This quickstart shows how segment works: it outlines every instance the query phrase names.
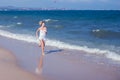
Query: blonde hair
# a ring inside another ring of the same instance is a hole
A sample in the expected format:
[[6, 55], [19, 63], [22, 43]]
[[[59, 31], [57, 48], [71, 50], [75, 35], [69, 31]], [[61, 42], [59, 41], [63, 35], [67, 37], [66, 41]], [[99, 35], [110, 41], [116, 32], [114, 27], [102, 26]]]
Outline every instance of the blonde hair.
[[39, 21], [39, 24], [41, 25], [46, 22], [42, 21]]

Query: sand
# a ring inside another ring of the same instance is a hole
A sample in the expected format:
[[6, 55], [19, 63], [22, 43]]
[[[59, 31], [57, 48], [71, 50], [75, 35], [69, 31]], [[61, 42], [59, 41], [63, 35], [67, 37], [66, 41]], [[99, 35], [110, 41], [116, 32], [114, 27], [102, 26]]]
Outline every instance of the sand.
[[18, 68], [17, 62], [15, 57], [11, 52], [6, 50], [2, 48], [0, 48], [0, 80], [38, 80], [41, 78], [39, 77], [38, 77], [24, 70], [19, 67]]
[[[84, 55], [82, 52], [78, 51], [62, 49], [59, 49], [55, 47], [46, 46], [45, 51], [46, 55], [40, 59], [41, 56], [40, 49], [37, 44], [32, 43], [28, 43], [21, 41], [3, 37], [0, 37], [0, 46], [1, 46], [13, 52], [13, 53], [16, 57], [16, 59], [14, 59], [14, 55], [7, 59], [11, 59], [6, 61], [6, 59], [0, 60], [1, 62], [0, 67], [0, 71], [3, 70], [0, 74], [1, 75], [3, 75], [3, 78], [7, 78], [10, 80], [14, 80], [14, 79], [19, 80], [18, 77], [23, 78], [25, 78], [21, 80], [28, 80], [26, 79], [33, 80], [41, 79], [48, 80], [120, 80], [120, 66], [113, 65], [109, 65], [104, 63], [101, 63], [99, 60], [96, 64], [96, 62], [89, 61], [92, 59], [84, 58], [83, 59]], [[35, 73], [35, 69], [37, 68], [39, 62], [41, 61], [38, 60], [42, 60], [41, 62], [43, 62], [42, 65], [42, 73], [39, 75]], [[77, 54], [75, 53], [80, 53], [80, 59], [73, 58], [73, 56], [69, 56], [68, 53], [72, 53]], [[10, 73], [8, 75], [8, 69]], [[8, 79], [3, 79], [2, 80], [6, 80]], [[10, 55], [8, 54], [7, 54], [5, 55]], [[1, 57], [0, 57], [1, 59], [3, 58]], [[17, 59], [17, 64], [16, 62]], [[4, 76], [9, 76], [7, 77]], [[1, 76], [0, 79], [1, 80], [1, 79]], [[10, 79], [11, 77], [12, 79]]]

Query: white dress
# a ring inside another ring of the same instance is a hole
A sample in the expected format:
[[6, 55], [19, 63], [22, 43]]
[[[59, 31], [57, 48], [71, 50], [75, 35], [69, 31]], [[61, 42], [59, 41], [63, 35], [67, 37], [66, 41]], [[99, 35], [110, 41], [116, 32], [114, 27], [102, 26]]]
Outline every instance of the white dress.
[[39, 36], [39, 40], [44, 40], [45, 42], [46, 38], [46, 31], [44, 30], [40, 30]]

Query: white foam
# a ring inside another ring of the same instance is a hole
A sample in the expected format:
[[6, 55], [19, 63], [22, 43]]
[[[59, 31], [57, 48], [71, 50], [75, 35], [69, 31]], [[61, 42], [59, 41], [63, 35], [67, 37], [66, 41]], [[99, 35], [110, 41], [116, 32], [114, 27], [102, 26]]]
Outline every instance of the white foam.
[[7, 31], [0, 30], [0, 35], [3, 36], [10, 38], [24, 41], [29, 42], [35, 42], [36, 40], [35, 41], [34, 37], [27, 35], [15, 34], [12, 33]]
[[58, 21], [59, 20], [47, 19], [42, 20], [46, 22], [54, 21]]
[[8, 27], [7, 28], [14, 26], [13, 25], [9, 25], [5, 26], [4, 25], [0, 25], [0, 28]]
[[23, 24], [21, 22], [17, 22], [18, 26], [19, 25]]
[[12, 17], [15, 18], [15, 19], [19, 17], [17, 16]]
[[[115, 60], [120, 61], [120, 55], [119, 55], [114, 52], [108, 50], [104, 50], [96, 48], [90, 48], [86, 46], [81, 46], [73, 45], [63, 42], [56, 40], [47, 39], [46, 44], [46, 45], [51, 46], [53, 46], [64, 49], [72, 49], [77, 50], [84, 51], [88, 53], [100, 55], [102, 55], [108, 58]], [[0, 35], [3, 36], [15, 39], [24, 41], [32, 43], [38, 43], [37, 39], [34, 37], [29, 35], [17, 34], [12, 33], [7, 31], [0, 30]]]
[[101, 29], [98, 29], [94, 30], [91, 31], [95, 32], [99, 32], [100, 30]]
[[3, 28], [5, 26], [0, 25], [0, 28]]

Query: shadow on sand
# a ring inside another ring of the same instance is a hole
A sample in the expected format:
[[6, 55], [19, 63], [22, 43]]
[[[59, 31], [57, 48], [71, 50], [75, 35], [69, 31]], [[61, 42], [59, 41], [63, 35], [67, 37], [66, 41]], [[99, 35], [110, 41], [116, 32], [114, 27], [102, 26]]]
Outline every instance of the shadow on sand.
[[58, 49], [54, 50], [50, 50], [45, 52], [47, 54], [49, 54], [59, 52], [63, 51], [63, 49]]
[[[36, 69], [36, 73], [39, 74], [43, 73], [42, 72], [44, 59], [44, 55], [41, 55], [40, 58], [38, 65], [38, 68]], [[48, 54], [55, 53], [63, 51], [63, 49], [55, 49], [57, 50], [53, 50], [45, 51], [45, 54]]]

